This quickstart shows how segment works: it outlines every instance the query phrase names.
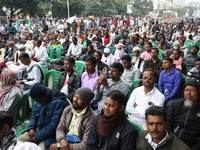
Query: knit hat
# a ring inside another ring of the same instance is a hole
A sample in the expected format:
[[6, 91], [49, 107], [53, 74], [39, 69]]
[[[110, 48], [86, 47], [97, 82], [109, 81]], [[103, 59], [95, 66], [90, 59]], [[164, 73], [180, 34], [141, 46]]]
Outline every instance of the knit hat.
[[38, 101], [43, 99], [48, 96], [49, 92], [50, 94], [50, 89], [44, 86], [39, 83], [37, 83], [33, 85], [30, 89], [29, 94], [32, 100], [34, 101]]
[[87, 105], [89, 105], [90, 101], [94, 98], [94, 94], [91, 89], [90, 89], [86, 87], [80, 87], [80, 88], [76, 90], [75, 94], [78, 94], [85, 103]]
[[193, 86], [197, 88], [198, 92], [198, 102], [200, 99], [200, 84], [198, 80], [194, 78], [190, 79], [189, 80], [186, 84], [185, 84], [183, 89], [185, 89], [185, 87], [189, 85], [189, 86]]
[[104, 51], [104, 53], [110, 53], [110, 49], [109, 48], [105, 48]]

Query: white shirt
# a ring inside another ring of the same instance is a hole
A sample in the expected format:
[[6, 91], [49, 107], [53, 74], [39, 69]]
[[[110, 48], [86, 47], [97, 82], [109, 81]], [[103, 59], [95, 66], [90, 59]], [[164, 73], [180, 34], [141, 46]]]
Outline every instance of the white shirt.
[[167, 129], [166, 131], [166, 135], [161, 142], [158, 143], [158, 144], [153, 141], [151, 135], [148, 133], [145, 138], [147, 139], [149, 144], [151, 145], [154, 150], [156, 150], [157, 147], [169, 138], [169, 135]]
[[68, 83], [69, 75], [67, 73], [66, 78], [66, 79], [63, 86], [61, 90], [61, 92], [66, 93], [64, 94], [68, 95]]
[[26, 77], [34, 80], [30, 81], [25, 81], [25, 84], [32, 86], [33, 85], [36, 83], [40, 83], [41, 81], [42, 74], [41, 73], [40, 69], [37, 67], [33, 67], [33, 69], [29, 72], [28, 72], [34, 64], [38, 64], [38, 63], [34, 61], [30, 61], [32, 62], [28, 65], [26, 65], [28, 77]]
[[108, 65], [109, 68], [110, 66], [114, 61], [114, 58], [112, 54], [108, 55], [110, 56], [105, 57], [103, 53], [101, 61], [105, 63], [107, 65]]
[[[146, 109], [148, 109], [151, 105], [148, 104], [151, 103], [157, 106], [163, 106], [165, 101], [165, 97], [164, 96], [158, 89], [154, 87], [149, 93], [145, 95], [144, 90], [144, 85], [133, 90], [127, 104], [126, 109], [130, 114], [131, 112], [131, 119], [137, 122], [141, 125], [145, 125], [146, 124], [145, 113]], [[133, 107], [135, 104], [139, 105], [135, 108]]]
[[57, 28], [60, 32], [64, 32], [64, 25], [63, 24], [59, 24], [57, 27]]
[[41, 63], [39, 64], [45, 64], [46, 61], [48, 57], [48, 55], [45, 47], [41, 45], [38, 49], [37, 47], [36, 50], [35, 57], [40, 60]]
[[71, 55], [69, 54], [76, 56], [80, 55], [82, 52], [82, 48], [83, 46], [79, 43], [78, 42], [75, 46], [74, 43], [71, 43], [68, 50], [68, 55]]

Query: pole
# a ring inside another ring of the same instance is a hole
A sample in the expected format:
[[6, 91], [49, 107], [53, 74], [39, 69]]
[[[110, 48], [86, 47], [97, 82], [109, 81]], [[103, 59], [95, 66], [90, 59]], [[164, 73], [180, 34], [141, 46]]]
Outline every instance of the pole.
[[67, 0], [67, 4], [68, 14], [68, 18], [70, 18], [69, 5], [69, 0]]

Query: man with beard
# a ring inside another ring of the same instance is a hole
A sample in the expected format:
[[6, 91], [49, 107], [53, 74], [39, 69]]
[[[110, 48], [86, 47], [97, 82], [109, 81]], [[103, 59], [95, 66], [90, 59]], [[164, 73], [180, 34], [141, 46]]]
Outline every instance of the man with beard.
[[127, 104], [126, 108], [127, 109], [125, 110], [132, 114], [131, 115], [130, 118], [138, 123], [145, 129], [146, 129], [145, 110], [152, 106], [156, 105], [157, 106], [161, 106], [161, 108], [164, 104], [165, 98], [159, 90], [154, 86], [156, 79], [156, 74], [151, 68], [147, 68], [143, 73], [142, 79], [143, 85], [143, 86], [137, 88], [132, 92]]
[[151, 54], [152, 46], [151, 42], [147, 42], [146, 45], [145, 50], [146, 48], [146, 51], [142, 53], [141, 58], [144, 60], [146, 60], [151, 58]]
[[116, 90], [109, 92], [106, 96], [106, 97], [103, 109], [99, 115], [95, 117], [95, 118], [91, 127], [90, 133], [89, 133], [87, 141], [87, 150], [105, 150], [103, 149], [109, 150], [113, 149], [114, 150], [135, 150], [136, 148], [136, 141], [138, 134], [138, 132], [133, 126], [127, 119], [125, 115], [125, 111], [124, 111], [126, 99], [124, 94], [117, 90]]
[[140, 72], [142, 75], [143, 69], [144, 61], [141, 57], [140, 55], [141, 53], [141, 49], [138, 47], [134, 47], [132, 51], [133, 55], [132, 61], [133, 65], [137, 67], [139, 70], [140, 68]]
[[[75, 92], [72, 104], [72, 108], [71, 106], [66, 107], [63, 112], [60, 122], [56, 130], [56, 136], [57, 142], [60, 144], [53, 144], [50, 146], [50, 150], [59, 150], [59, 148], [62, 150], [72, 150], [70, 149], [77, 150], [85, 150], [86, 148], [86, 141], [95, 115], [93, 111], [90, 107], [89, 105], [94, 96], [94, 94], [89, 88], [85, 87], [81, 87]], [[71, 134], [79, 137], [81, 141], [77, 143], [70, 143], [70, 141], [64, 137], [70, 134]]]
[[97, 79], [96, 84], [97, 84], [95, 92], [95, 101], [98, 102], [98, 109], [95, 111], [98, 113], [100, 113], [103, 107], [104, 103], [107, 93], [108, 93], [112, 90], [120, 90], [125, 96], [127, 95], [129, 90], [129, 86], [123, 81], [122, 81], [120, 77], [122, 76], [124, 69], [123, 65], [121, 63], [117, 62], [116, 62], [111, 65], [110, 74], [111, 79], [107, 79], [103, 76], [101, 76]]
[[184, 87], [183, 91], [184, 95], [184, 98], [173, 102], [172, 104], [167, 111], [167, 119], [169, 123], [169, 130], [172, 132], [186, 144], [194, 150], [199, 150], [200, 148], [200, 127], [199, 129], [200, 121], [200, 84], [198, 80], [194, 79], [190, 79], [186, 84]]
[[169, 131], [167, 129], [168, 126], [167, 117], [166, 111], [161, 107], [157, 106], [152, 106], [145, 111], [145, 115], [147, 127], [147, 131], [140, 132], [137, 141], [137, 150], [148, 150], [152, 149], [161, 150], [159, 149], [166, 150], [190, 150], [190, 148], [178, 138], [173, 134]]

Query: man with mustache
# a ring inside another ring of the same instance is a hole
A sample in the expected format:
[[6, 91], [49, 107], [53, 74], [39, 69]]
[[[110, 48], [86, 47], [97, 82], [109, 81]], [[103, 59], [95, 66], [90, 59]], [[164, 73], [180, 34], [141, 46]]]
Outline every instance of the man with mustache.
[[100, 114], [95, 117], [87, 140], [87, 150], [135, 150], [136, 146], [136, 141], [138, 134], [138, 132], [134, 127], [127, 119], [124, 111], [126, 99], [124, 94], [118, 90], [113, 90], [106, 95], [105, 101], [103, 109]]
[[167, 119], [169, 122], [169, 130], [171, 131], [186, 144], [194, 150], [199, 150], [200, 148], [200, 127], [199, 129], [200, 121], [200, 84], [198, 80], [196, 79], [190, 79], [186, 84], [184, 87], [183, 91], [184, 95], [184, 98], [173, 102], [172, 104], [167, 111]]
[[137, 150], [190, 150], [190, 148], [178, 138], [173, 134], [169, 131], [167, 130], [168, 124], [167, 119], [166, 121], [167, 115], [165, 111], [162, 107], [156, 106], [152, 106], [145, 111], [145, 115], [147, 127], [147, 131], [140, 132], [137, 141]]
[[[57, 142], [60, 144], [53, 144], [50, 146], [50, 150], [59, 150], [57, 149], [66, 150], [72, 150], [70, 149], [77, 150], [85, 150], [86, 148], [86, 142], [92, 123], [93, 119], [95, 116], [94, 112], [92, 110], [89, 105], [90, 101], [94, 98], [94, 93], [89, 88], [85, 87], [80, 87], [75, 93], [73, 98], [72, 107], [70, 106], [65, 108], [61, 117], [59, 125], [57, 127], [56, 132], [56, 136]], [[80, 142], [76, 143], [72, 143], [68, 140], [65, 138], [66, 134], [71, 134], [75, 136], [78, 136], [81, 140]]]
[[131, 115], [130, 118], [138, 123], [145, 129], [146, 129], [145, 110], [154, 105], [159, 106], [163, 106], [165, 99], [165, 98], [159, 90], [154, 86], [156, 79], [156, 74], [151, 68], [147, 68], [143, 73], [142, 79], [143, 85], [143, 86], [137, 88], [132, 92], [127, 104], [126, 108], [127, 109], [125, 110], [132, 114]]

